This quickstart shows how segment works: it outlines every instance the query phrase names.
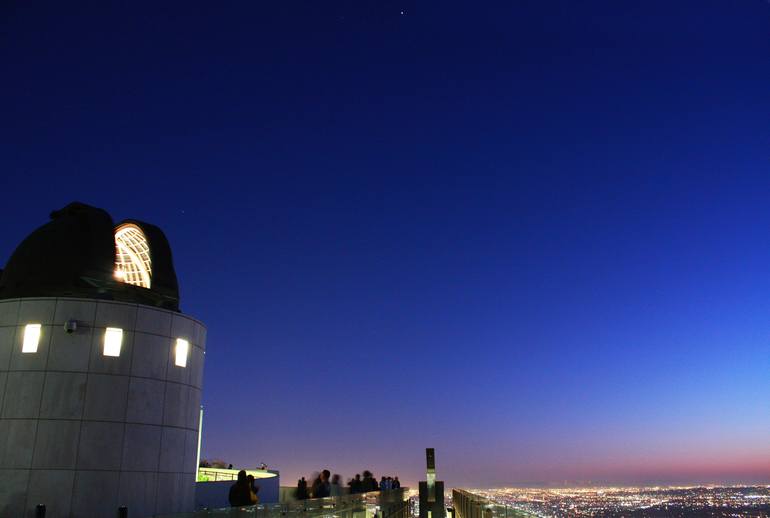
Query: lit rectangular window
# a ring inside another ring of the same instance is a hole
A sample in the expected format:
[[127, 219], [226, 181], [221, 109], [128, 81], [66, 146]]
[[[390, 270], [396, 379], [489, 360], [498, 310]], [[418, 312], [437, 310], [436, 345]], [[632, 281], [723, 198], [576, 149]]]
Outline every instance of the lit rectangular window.
[[36, 353], [38, 349], [39, 341], [41, 333], [41, 324], [29, 324], [25, 325], [22, 348], [22, 353]]
[[180, 338], [176, 339], [175, 356], [175, 362], [176, 366], [182, 367], [186, 367], [189, 345], [188, 341]]
[[123, 334], [123, 330], [120, 328], [107, 327], [105, 331], [104, 340], [104, 348], [103, 352], [104, 356], [119, 357], [121, 349]]

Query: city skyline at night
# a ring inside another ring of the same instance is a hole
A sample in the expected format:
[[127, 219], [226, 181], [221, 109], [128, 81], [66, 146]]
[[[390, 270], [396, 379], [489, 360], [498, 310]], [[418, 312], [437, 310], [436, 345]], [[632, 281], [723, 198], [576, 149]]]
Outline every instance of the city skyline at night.
[[[770, 484], [770, 195], [768, 111], [770, 5], [764, 1], [611, 2], [523, 1], [484, 4], [375, 0], [334, 2], [95, 4], [87, 6], [12, 2], [0, 8], [0, 52], [8, 79], [0, 87], [5, 106], [0, 128], [4, 201], [0, 232], [0, 268], [30, 231], [47, 222], [48, 212], [75, 200], [108, 210], [117, 222], [129, 217], [159, 225], [173, 248], [181, 311], [205, 322], [208, 329], [202, 396], [204, 411], [201, 457], [247, 467], [266, 465], [280, 471], [283, 485], [326, 468], [346, 479], [369, 468], [376, 476], [393, 474], [413, 488], [424, 475], [424, 449], [437, 449], [436, 473], [447, 487], [738, 484]], [[150, 285], [143, 263], [128, 264], [135, 286]]]

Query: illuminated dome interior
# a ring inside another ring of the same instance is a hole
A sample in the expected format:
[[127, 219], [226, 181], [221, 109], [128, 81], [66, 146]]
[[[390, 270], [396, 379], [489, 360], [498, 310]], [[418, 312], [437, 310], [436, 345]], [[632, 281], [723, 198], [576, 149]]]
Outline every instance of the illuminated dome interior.
[[125, 224], [118, 227], [115, 231], [115, 277], [122, 282], [149, 289], [151, 285], [152, 268], [148, 241], [141, 229], [135, 224]]
[[[116, 224], [105, 210], [77, 202], [73, 202], [51, 213], [49, 221], [33, 231], [18, 245], [5, 265], [0, 262], [0, 300], [28, 297], [60, 297], [93, 298], [148, 305], [179, 312], [179, 288], [173, 263], [172, 252], [165, 234], [157, 226], [139, 220], [127, 219]], [[4, 345], [0, 339], [0, 354]]]

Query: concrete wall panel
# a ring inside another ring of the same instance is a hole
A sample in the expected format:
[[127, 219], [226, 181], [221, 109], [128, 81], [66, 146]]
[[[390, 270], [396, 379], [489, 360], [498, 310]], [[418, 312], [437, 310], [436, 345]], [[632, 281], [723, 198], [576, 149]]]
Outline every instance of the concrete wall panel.
[[159, 470], [161, 472], [174, 472], [178, 473], [182, 472], [184, 460], [185, 446], [185, 430], [178, 428], [164, 427], [162, 437]]
[[164, 405], [164, 415], [163, 424], [167, 426], [182, 427], [186, 425], [187, 417], [188, 387], [184, 385], [168, 382], [166, 386]]
[[192, 345], [197, 338], [196, 327], [195, 321], [180, 314], [177, 314], [173, 316], [172, 322], [171, 337], [176, 338], [182, 338], [188, 340]]
[[195, 321], [194, 326], [194, 343], [197, 347], [202, 348], [205, 341], [205, 326]]
[[188, 395], [188, 402], [186, 406], [187, 410], [185, 428], [198, 430], [198, 428], [200, 417], [200, 413], [201, 391], [195, 387], [189, 386], [187, 387]]
[[0, 326], [11, 326], [17, 324], [20, 305], [20, 299], [14, 299], [12, 300], [6, 300], [0, 301]]
[[32, 463], [32, 468], [59, 469], [67, 469], [74, 470], [76, 466], [81, 421], [41, 420], [38, 423]]
[[8, 369], [10, 365], [10, 360], [15, 341], [16, 326], [10, 326], [8, 327], [0, 327], [0, 371], [4, 371]]
[[80, 325], [74, 333], [69, 334], [64, 331], [63, 326], [54, 326], [51, 339], [47, 365], [47, 370], [53, 370], [87, 372], [89, 365], [94, 333], [92, 328]]
[[56, 304], [53, 322], [55, 326], [63, 328], [64, 323], [70, 320], [76, 320], [79, 325], [88, 323], [89, 324], [93, 323], [95, 319], [96, 309], [97, 303], [86, 299], [57, 299]]
[[119, 376], [107, 374], [89, 374], [85, 405], [84, 419], [93, 420], [123, 421], [125, 418], [128, 394], [129, 378], [125, 376]]
[[32, 323], [39, 323], [45, 325], [49, 325], [53, 324], [53, 319], [57, 300], [50, 298], [42, 298], [38, 299], [21, 299], [17, 322], [21, 324]]
[[123, 440], [125, 424], [117, 423], [90, 421], [84, 421], [82, 425], [78, 450], [77, 469], [88, 469], [119, 470], [121, 465]]
[[130, 379], [126, 418], [128, 422], [152, 424], [160, 425], [163, 421], [163, 414], [165, 387], [165, 383], [158, 380], [132, 377]]
[[22, 468], [26, 469], [31, 466], [34, 448], [37, 426], [37, 420], [29, 419], [12, 419], [0, 421], [0, 468]]
[[33, 470], [30, 474], [27, 499], [27, 511], [26, 518], [36, 518], [35, 509], [38, 503], [46, 503], [46, 518], [68, 518], [70, 514], [72, 492], [74, 484], [75, 472], [71, 470]]
[[204, 351], [197, 347], [193, 347], [190, 358], [190, 363], [188, 366], [190, 370], [190, 377], [189, 384], [198, 388], [202, 388], [203, 382]]
[[130, 471], [146, 471], [157, 472], [160, 460], [161, 442], [161, 435], [163, 430], [160, 426], [137, 424], [127, 424], [126, 427], [123, 451], [122, 469]]
[[108, 302], [100, 302], [97, 305], [97, 307], [94, 324], [95, 327], [117, 327], [126, 330], [134, 330], [138, 311], [138, 305]]
[[197, 452], [198, 432], [194, 430], [185, 430], [185, 443], [184, 456], [182, 468], [183, 473], [197, 473]]
[[137, 332], [135, 338], [134, 353], [131, 369], [131, 376], [137, 376], [148, 377], [156, 379], [165, 379], [168, 362], [168, 349], [170, 346], [170, 341], [169, 337], [158, 336], [141, 332]]
[[185, 511], [183, 499], [184, 493], [181, 486], [182, 482], [181, 474], [175, 473], [161, 473], [158, 474], [158, 498], [156, 504], [156, 513], [161, 514], [167, 514], [183, 512]]
[[[194, 504], [200, 390], [203, 374], [205, 327], [184, 315], [145, 306], [83, 299], [32, 299], [0, 301], [0, 516], [33, 516], [38, 502], [47, 505], [47, 516], [82, 518], [114, 518], [120, 505], [128, 505], [130, 517], [145, 518], [164, 512], [192, 511]], [[123, 328], [123, 341], [119, 358], [103, 356], [104, 330], [106, 326]], [[41, 339], [36, 353], [20, 353], [25, 324], [42, 323]], [[191, 342], [186, 367], [175, 366], [174, 346], [179, 336]], [[72, 318], [79, 323], [76, 332], [67, 334], [63, 323]]]
[[32, 372], [12, 371], [8, 373], [6, 384], [6, 394], [3, 401], [2, 418], [38, 418], [45, 376], [45, 372]]
[[86, 383], [87, 375], [83, 373], [57, 372], [47, 372], [45, 378], [40, 413], [40, 419], [78, 419], [82, 418], [86, 391]]
[[0, 468], [0, 516], [7, 517], [23, 516], [25, 511], [27, 496], [27, 490], [29, 479], [29, 470], [4, 469]]
[[199, 340], [197, 345], [205, 351], [206, 350], [207, 342], [207, 329], [202, 323], [199, 327], [198, 340]]
[[[155, 511], [157, 484], [157, 473], [125, 472], [121, 474], [118, 501], [119, 505], [126, 505], [130, 502], [129, 516], [147, 517], [153, 515]], [[165, 499], [165, 494], [160, 496]]]
[[117, 516], [118, 500], [117, 502], [119, 475], [118, 471], [77, 471], [72, 496], [72, 518], [112, 518]]
[[0, 371], [0, 410], [2, 409], [5, 390], [8, 373], [3, 371]]
[[156, 334], [166, 337], [170, 336], [171, 330], [172, 312], [168, 311], [162, 311], [152, 308], [139, 307], [138, 310], [136, 324], [136, 329], [146, 333]]

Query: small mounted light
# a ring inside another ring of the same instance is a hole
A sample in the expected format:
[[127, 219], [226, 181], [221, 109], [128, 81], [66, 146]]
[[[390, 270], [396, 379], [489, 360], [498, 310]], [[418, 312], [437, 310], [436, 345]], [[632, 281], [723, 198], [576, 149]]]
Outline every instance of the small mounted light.
[[41, 324], [27, 324], [25, 327], [22, 346], [22, 353], [36, 353], [38, 349], [39, 341], [41, 333]]
[[107, 327], [105, 330], [103, 356], [119, 357], [122, 343], [123, 331], [121, 328]]
[[65, 322], [64, 326], [64, 330], [67, 334], [71, 334], [76, 332], [77, 330], [77, 320], [71, 319], [70, 319]]
[[187, 359], [189, 348], [189, 342], [184, 339], [179, 338], [176, 340], [175, 353], [175, 365], [181, 367], [186, 367]]

